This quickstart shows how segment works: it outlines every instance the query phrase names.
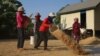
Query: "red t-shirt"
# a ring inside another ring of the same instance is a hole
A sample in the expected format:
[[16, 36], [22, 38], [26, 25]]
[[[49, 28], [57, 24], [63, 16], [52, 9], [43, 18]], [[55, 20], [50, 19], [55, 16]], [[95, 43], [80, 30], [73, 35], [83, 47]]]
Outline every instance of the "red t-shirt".
[[49, 28], [50, 23], [48, 19], [49, 18], [45, 18], [40, 27], [39, 30], [40, 31], [44, 32], [48, 30]]
[[17, 24], [17, 28], [22, 28], [23, 26], [22, 27], [23, 17], [23, 13], [21, 12], [16, 12], [16, 18]]
[[76, 21], [73, 25], [73, 34], [78, 35], [80, 35], [80, 24], [77, 22]]
[[27, 16], [23, 16], [23, 14], [20, 10], [20, 12], [16, 12], [16, 18], [17, 24], [17, 28], [26, 28], [29, 24], [30, 20]]

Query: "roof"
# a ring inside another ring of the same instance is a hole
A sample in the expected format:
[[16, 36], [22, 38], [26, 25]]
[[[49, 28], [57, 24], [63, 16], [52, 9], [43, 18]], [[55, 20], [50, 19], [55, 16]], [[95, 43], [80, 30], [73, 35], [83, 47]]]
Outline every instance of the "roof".
[[86, 1], [85, 1], [81, 3], [74, 4], [70, 5], [68, 5], [60, 9], [58, 13], [62, 14], [65, 13], [73, 12], [73, 11], [86, 10], [91, 8], [95, 8], [100, 2], [100, 0], [88, 0]]

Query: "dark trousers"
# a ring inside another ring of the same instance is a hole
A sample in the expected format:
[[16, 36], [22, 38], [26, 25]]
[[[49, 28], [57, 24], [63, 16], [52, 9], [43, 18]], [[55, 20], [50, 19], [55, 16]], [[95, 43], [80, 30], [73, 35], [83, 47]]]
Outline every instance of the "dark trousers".
[[34, 39], [34, 48], [36, 46], [40, 38], [40, 35], [39, 31], [36, 31], [34, 35], [35, 36]]
[[18, 39], [17, 48], [23, 48], [24, 44], [24, 29], [20, 28], [18, 28]]
[[48, 36], [47, 37], [48, 33], [46, 32], [40, 32], [40, 38], [37, 43], [35, 47], [36, 48], [38, 48], [40, 45], [43, 40], [44, 42], [44, 49], [48, 49], [47, 48]]

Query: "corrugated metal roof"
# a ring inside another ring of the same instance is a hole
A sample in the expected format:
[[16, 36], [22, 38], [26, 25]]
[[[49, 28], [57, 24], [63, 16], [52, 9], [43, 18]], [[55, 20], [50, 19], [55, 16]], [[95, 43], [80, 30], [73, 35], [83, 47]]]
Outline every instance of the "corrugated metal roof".
[[75, 11], [84, 10], [91, 8], [95, 8], [100, 2], [100, 0], [88, 0], [86, 1], [85, 1], [81, 3], [74, 4], [67, 6], [66, 6], [57, 13], [63, 14], [61, 13], [66, 13]]

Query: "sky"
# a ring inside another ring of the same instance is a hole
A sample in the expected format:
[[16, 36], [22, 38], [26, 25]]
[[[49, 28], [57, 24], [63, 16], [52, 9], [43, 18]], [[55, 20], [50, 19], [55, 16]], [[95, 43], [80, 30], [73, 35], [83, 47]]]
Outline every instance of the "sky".
[[41, 19], [43, 19], [47, 17], [50, 12], [55, 12], [55, 13], [59, 11], [62, 7], [68, 4], [80, 3], [82, 1], [78, 0], [17, 0], [20, 1], [22, 3], [26, 13], [27, 16], [28, 14], [28, 16], [33, 13], [33, 18], [34, 16], [38, 11], [41, 15]]

